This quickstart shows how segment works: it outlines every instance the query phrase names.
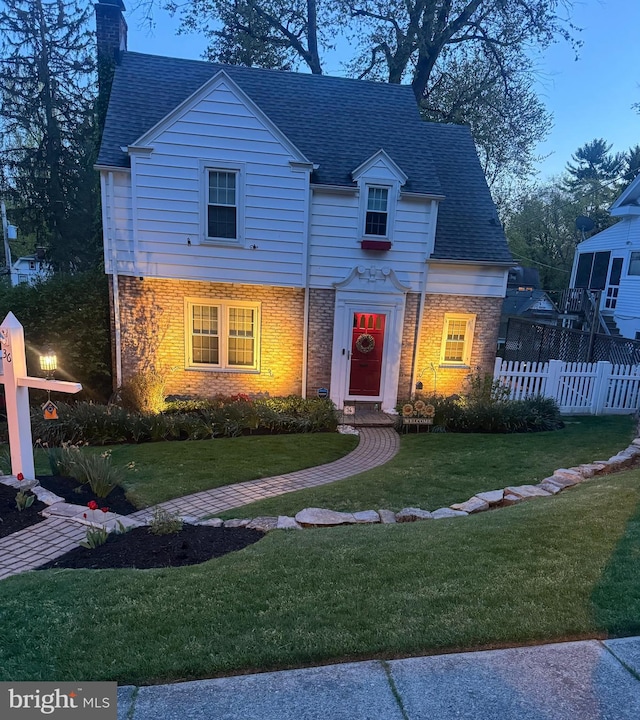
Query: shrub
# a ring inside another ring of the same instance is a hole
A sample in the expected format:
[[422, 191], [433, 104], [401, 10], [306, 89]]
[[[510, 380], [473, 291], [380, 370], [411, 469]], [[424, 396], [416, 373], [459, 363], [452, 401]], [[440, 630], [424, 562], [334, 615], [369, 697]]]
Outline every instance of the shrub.
[[[50, 344], [56, 351], [59, 367], [58, 377], [83, 383], [83, 397], [98, 400], [107, 399], [111, 392], [111, 368], [108, 287], [107, 278], [103, 271], [98, 270], [70, 275], [56, 275], [46, 281], [33, 285], [23, 284], [13, 287], [0, 283], [0, 318], [11, 310], [24, 327], [27, 350], [27, 370], [32, 375], [39, 373], [39, 351]], [[32, 398], [38, 394], [32, 391]]]
[[[433, 431], [480, 433], [504, 433], [531, 432], [560, 429], [563, 425], [557, 405], [553, 399], [540, 397], [517, 401], [500, 399], [482, 394], [470, 397], [456, 397], [431, 396], [422, 398], [423, 403], [433, 405], [435, 412]], [[416, 401], [410, 400], [398, 405], [398, 411], [402, 415], [403, 405], [411, 407], [415, 413]], [[398, 428], [402, 427], [402, 423], [399, 419]]]
[[152, 519], [149, 525], [149, 530], [152, 534], [159, 535], [176, 534], [182, 530], [183, 522], [181, 518], [176, 514], [172, 514], [160, 507], [155, 507]]
[[165, 378], [160, 373], [150, 371], [134, 375], [131, 380], [124, 384], [120, 390], [121, 403], [125, 408], [145, 414], [156, 414], [162, 412], [165, 408]]

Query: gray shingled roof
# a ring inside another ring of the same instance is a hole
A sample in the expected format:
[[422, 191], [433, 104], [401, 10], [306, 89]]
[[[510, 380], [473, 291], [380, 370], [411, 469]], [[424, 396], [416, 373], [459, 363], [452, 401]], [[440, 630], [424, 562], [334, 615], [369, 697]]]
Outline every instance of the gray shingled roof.
[[466, 127], [422, 122], [410, 87], [322, 76], [257, 69], [125, 52], [116, 70], [97, 165], [128, 168], [130, 160], [120, 147], [130, 145], [198, 89], [222, 68], [309, 160], [319, 166], [313, 177], [315, 183], [353, 186], [351, 172], [382, 147], [409, 178], [402, 190], [446, 196], [440, 205], [434, 258], [454, 260], [512, 262], [501, 227], [490, 222], [496, 213], [469, 131]]

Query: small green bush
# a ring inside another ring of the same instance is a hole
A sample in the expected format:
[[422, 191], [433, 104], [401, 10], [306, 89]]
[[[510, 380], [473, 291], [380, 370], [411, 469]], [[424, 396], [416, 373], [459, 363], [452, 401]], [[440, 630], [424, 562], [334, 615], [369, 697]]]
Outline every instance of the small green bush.
[[183, 525], [183, 521], [177, 514], [173, 514], [160, 507], [156, 507], [149, 525], [149, 532], [156, 535], [176, 534], [182, 530]]
[[162, 412], [165, 408], [165, 377], [159, 373], [150, 371], [134, 375], [131, 380], [124, 384], [120, 390], [120, 395], [123, 406], [128, 409], [145, 414], [156, 414]]

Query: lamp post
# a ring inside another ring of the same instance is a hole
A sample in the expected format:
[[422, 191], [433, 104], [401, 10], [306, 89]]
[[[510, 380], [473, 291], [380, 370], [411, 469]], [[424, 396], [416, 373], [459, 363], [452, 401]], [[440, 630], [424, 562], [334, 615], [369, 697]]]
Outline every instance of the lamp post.
[[46, 353], [39, 356], [40, 366], [41, 371], [45, 372], [46, 379], [50, 380], [54, 378], [54, 373], [57, 368], [57, 356], [50, 348]]

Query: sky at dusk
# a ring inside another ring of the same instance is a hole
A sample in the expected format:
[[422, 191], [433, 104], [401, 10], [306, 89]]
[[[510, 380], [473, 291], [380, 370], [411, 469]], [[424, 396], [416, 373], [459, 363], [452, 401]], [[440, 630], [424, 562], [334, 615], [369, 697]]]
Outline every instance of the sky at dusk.
[[[559, 43], [536, 57], [539, 93], [553, 117], [553, 126], [546, 141], [538, 149], [538, 153], [545, 158], [539, 163], [540, 179], [560, 173], [575, 150], [588, 141], [601, 137], [613, 145], [613, 150], [620, 152], [640, 142], [640, 114], [632, 109], [632, 104], [640, 101], [640, 0], [581, 0], [574, 3], [572, 22], [583, 30], [577, 36], [584, 42], [576, 62], [573, 50], [565, 43]], [[176, 35], [178, 22], [167, 13], [158, 11], [155, 16], [155, 27], [151, 32], [141, 22], [141, 16], [134, 11], [126, 14], [129, 29], [128, 48], [133, 51], [201, 60], [206, 44], [199, 35]], [[340, 53], [324, 60], [328, 74], [342, 74]]]

